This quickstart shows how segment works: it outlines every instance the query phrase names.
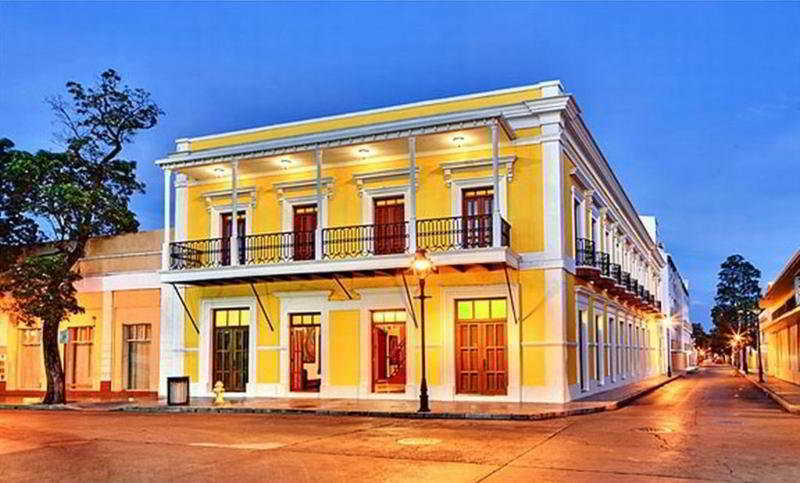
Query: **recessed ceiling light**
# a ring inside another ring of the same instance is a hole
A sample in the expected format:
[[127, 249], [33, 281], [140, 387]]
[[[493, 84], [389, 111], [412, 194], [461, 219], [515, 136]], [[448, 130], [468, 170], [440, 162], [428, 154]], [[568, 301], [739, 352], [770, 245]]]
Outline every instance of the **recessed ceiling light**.
[[360, 148], [359, 150], [358, 148], [358, 153], [364, 156], [368, 155], [370, 152], [370, 150], [366, 148]]
[[452, 137], [452, 141], [459, 147], [461, 147], [465, 140], [465, 137], [460, 135]]
[[220, 167], [216, 167], [218, 168], [214, 168], [214, 172], [220, 175], [223, 174], [224, 174], [225, 171], [224, 168]]
[[286, 158], [282, 158], [280, 161], [280, 162], [284, 168], [284, 169], [288, 169], [292, 162], [290, 159]]

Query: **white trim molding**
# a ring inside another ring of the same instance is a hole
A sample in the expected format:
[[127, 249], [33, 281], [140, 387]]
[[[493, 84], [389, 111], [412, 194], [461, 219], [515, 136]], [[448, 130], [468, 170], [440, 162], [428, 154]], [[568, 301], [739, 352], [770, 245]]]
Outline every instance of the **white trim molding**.
[[[298, 190], [311, 189], [316, 187], [316, 178], [311, 179], [274, 183], [273, 188], [276, 192], [279, 201], [284, 201], [287, 191]], [[327, 198], [331, 197], [333, 192], [333, 177], [325, 177], [320, 180], [323, 189], [325, 193], [324, 197]]]
[[[410, 177], [411, 169], [409, 168], [401, 168], [397, 169], [392, 169], [377, 171], [372, 171], [361, 173], [355, 173], [352, 177], [358, 188], [358, 195], [363, 197], [363, 193], [367, 190], [364, 187], [365, 183], [390, 180], [391, 179], [406, 177]], [[416, 174], [419, 175], [419, 168], [416, 168]]]
[[[444, 178], [446, 186], [450, 187], [453, 180], [452, 176], [454, 171], [460, 171], [481, 168], [491, 168], [493, 163], [492, 158], [481, 158], [479, 159], [471, 159], [449, 162], [440, 163], [440, 166], [444, 173]], [[513, 179], [514, 168], [516, 160], [516, 156], [504, 156], [498, 158], [498, 163], [505, 166], [506, 170], [506, 177], [509, 182]]]

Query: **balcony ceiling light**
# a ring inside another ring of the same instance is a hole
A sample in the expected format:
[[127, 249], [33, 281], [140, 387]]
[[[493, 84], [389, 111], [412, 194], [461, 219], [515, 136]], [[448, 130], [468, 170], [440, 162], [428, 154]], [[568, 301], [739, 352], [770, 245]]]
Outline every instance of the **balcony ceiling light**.
[[279, 160], [284, 169], [288, 169], [292, 162], [290, 159], [286, 158], [283, 158]]
[[214, 173], [215, 173], [220, 176], [224, 174], [225, 173], [225, 169], [221, 167], [217, 167], [215, 168], [214, 169]]
[[462, 146], [465, 141], [465, 137], [461, 135], [457, 135], [452, 138], [453, 143], [455, 143], [458, 147], [462, 147]]

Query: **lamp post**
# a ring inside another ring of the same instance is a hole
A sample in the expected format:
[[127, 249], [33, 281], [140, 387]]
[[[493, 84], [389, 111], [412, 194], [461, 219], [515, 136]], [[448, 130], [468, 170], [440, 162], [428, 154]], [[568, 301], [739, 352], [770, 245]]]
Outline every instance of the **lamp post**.
[[667, 375], [670, 379], [672, 376], [672, 366], [671, 362], [672, 354], [672, 348], [671, 350], [672, 343], [670, 330], [672, 325], [672, 316], [670, 316], [665, 319], [666, 330], [667, 336]]
[[420, 320], [421, 336], [421, 373], [420, 396], [420, 404], [418, 412], [430, 412], [427, 382], [426, 377], [426, 351], [425, 328], [425, 299], [430, 297], [425, 295], [425, 280], [427, 276], [435, 270], [433, 264], [426, 254], [425, 249], [418, 249], [412, 262], [411, 269], [417, 277], [419, 281], [420, 292], [418, 298], [420, 301], [420, 312], [421, 316]]

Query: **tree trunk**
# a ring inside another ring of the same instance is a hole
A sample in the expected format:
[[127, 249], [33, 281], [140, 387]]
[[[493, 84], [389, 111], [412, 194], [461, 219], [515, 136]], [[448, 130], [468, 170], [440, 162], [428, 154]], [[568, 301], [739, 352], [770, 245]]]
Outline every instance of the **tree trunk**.
[[45, 320], [43, 325], [42, 336], [42, 343], [47, 381], [47, 391], [43, 401], [44, 404], [62, 404], [66, 403], [66, 395], [65, 378], [58, 345], [58, 330], [60, 321]]
[[748, 353], [747, 347], [746, 346], [741, 349], [742, 367], [743, 372], [746, 374], [748, 373], [748, 361], [747, 357]]

